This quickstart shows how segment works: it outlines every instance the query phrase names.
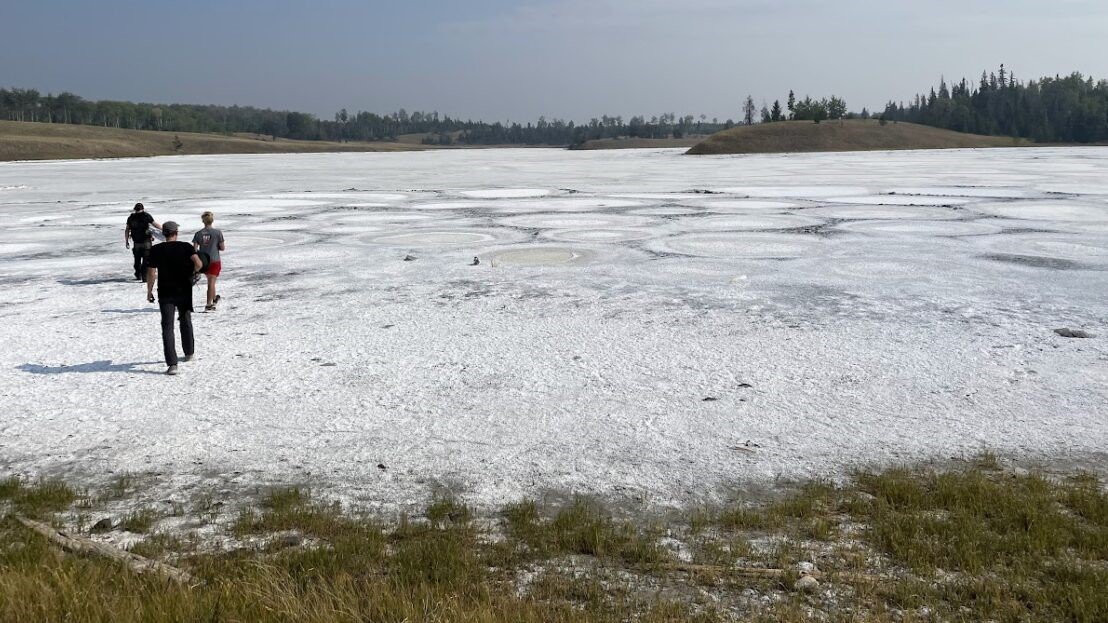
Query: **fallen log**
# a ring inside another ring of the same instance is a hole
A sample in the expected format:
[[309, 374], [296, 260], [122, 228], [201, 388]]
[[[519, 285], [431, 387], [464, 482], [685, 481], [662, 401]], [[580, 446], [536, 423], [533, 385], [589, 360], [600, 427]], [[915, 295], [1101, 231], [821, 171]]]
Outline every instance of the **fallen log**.
[[120, 549], [81, 537], [67, 534], [41, 522], [35, 521], [20, 515], [15, 515], [16, 520], [27, 528], [43, 536], [66, 552], [98, 556], [111, 559], [123, 564], [136, 574], [155, 574], [182, 584], [195, 584], [195, 579], [190, 574], [178, 568]]

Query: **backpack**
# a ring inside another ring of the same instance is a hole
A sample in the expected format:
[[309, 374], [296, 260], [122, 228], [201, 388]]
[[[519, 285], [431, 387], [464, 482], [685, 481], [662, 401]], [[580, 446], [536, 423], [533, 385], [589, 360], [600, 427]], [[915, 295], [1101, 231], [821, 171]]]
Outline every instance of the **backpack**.
[[149, 223], [152, 221], [152, 217], [147, 217], [146, 213], [136, 213], [129, 216], [127, 222], [130, 229], [132, 240], [136, 243], [146, 243], [151, 242], [152, 236]]

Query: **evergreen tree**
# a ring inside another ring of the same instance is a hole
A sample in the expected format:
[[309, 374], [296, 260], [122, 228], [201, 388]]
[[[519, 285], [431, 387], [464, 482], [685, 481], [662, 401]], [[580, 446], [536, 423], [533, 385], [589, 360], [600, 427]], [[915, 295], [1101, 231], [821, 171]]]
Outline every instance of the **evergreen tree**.
[[779, 100], [775, 100], [773, 106], [771, 110], [771, 121], [776, 122], [781, 121], [783, 118], [782, 109]]
[[748, 95], [745, 100], [743, 107], [743, 123], [746, 125], [753, 125], [756, 111], [755, 105], [752, 97]]

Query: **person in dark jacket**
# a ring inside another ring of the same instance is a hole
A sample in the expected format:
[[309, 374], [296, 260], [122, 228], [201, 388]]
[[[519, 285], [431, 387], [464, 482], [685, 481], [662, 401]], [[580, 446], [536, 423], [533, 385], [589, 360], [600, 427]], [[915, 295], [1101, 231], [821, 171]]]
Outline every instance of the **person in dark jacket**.
[[192, 289], [195, 275], [202, 269], [202, 262], [192, 244], [177, 240], [179, 225], [172, 221], [167, 221], [161, 226], [167, 242], [153, 246], [150, 253], [147, 277], [147, 302], [154, 302], [154, 285], [157, 281], [164, 355], [167, 366], [166, 374], [174, 375], [178, 373], [178, 360], [174, 336], [174, 314], [178, 315], [185, 362], [193, 360], [195, 346], [191, 319], [192, 307]]
[[150, 214], [146, 212], [142, 203], [135, 203], [132, 214], [127, 218], [125, 230], [125, 246], [132, 251], [134, 259], [134, 267], [135, 279], [145, 281], [147, 264], [152, 244], [152, 235], [150, 231], [151, 226], [160, 230], [161, 226], [153, 218]]

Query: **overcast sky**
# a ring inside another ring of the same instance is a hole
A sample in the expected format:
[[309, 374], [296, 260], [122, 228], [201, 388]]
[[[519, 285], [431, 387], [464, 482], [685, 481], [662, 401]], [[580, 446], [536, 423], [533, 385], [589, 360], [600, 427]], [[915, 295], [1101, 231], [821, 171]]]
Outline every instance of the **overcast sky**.
[[312, 112], [329, 119], [342, 106], [352, 111], [434, 110], [463, 118], [524, 121], [540, 117], [585, 120], [592, 116], [672, 113], [724, 118], [741, 116], [741, 100], [750, 93], [759, 104], [785, 98], [790, 88], [800, 95], [844, 97], [852, 110], [880, 109], [888, 99], [906, 99], [945, 77], [973, 79], [1004, 62], [1022, 79], [1075, 71], [1108, 79], [1108, 0], [399, 0], [387, 2], [258, 0], [94, 1], [12, 2], [0, 10], [0, 86], [71, 91], [91, 99], [250, 105]]

